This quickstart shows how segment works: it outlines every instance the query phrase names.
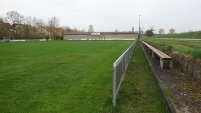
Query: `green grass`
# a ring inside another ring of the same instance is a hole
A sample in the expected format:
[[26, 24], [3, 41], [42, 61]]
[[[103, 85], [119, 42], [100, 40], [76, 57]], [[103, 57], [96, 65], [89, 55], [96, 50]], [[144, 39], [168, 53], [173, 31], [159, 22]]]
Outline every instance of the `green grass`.
[[140, 45], [139, 42], [138, 42], [135, 48], [134, 53], [128, 67], [127, 72], [123, 81], [121, 87], [117, 96], [117, 107], [113, 108], [108, 104], [105, 105], [105, 110], [104, 108], [103, 112], [111, 112], [130, 113], [168, 113], [167, 107], [163, 99], [160, 94], [150, 69], [147, 62], [146, 58]]
[[149, 43], [154, 45], [162, 47], [165, 50], [178, 51], [179, 53], [191, 55], [192, 57], [196, 59], [196, 58], [201, 59], [201, 41], [197, 40], [180, 40], [172, 39], [152, 38], [145, 38], [147, 39], [142, 39]]
[[184, 33], [172, 34], [166, 34], [154, 36], [154, 37], [167, 38], [190, 38], [201, 39], [201, 31], [197, 31], [193, 32]]
[[0, 112], [3, 113], [36, 113], [40, 112], [45, 113], [55, 112], [59, 113], [63, 112], [74, 113], [85, 113], [100, 112], [103, 110], [106, 103], [111, 103], [111, 100], [108, 100], [111, 94], [112, 84], [112, 63], [131, 45], [132, 41], [49, 41], [47, 42], [20, 42], [0, 43]]
[[172, 92], [165, 83], [161, 83], [160, 85], [163, 90], [164, 91], [166, 95], [171, 95], [172, 93]]
[[161, 89], [165, 92], [163, 93], [168, 97], [166, 97], [169, 102], [171, 103], [175, 103], [176, 102], [175, 99], [172, 98], [172, 93], [171, 88], [170, 90], [166, 83], [160, 83], [160, 85]]

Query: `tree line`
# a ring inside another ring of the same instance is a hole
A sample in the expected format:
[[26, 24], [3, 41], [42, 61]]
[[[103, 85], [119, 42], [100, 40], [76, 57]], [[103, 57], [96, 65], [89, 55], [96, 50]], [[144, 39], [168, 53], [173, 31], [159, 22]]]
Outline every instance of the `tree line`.
[[[154, 27], [150, 27], [150, 29], [148, 29], [145, 33], [146, 36], [149, 37], [154, 36]], [[165, 30], [162, 28], [160, 28], [158, 32], [159, 35], [165, 34]], [[176, 30], [172, 28], [169, 30], [169, 34], [174, 34]]]
[[[35, 17], [28, 16], [28, 17], [22, 15], [16, 11], [10, 11], [8, 12], [7, 12], [5, 17], [0, 17], [0, 39], [2, 39], [4, 37], [9, 37], [12, 39], [38, 39], [43, 38], [56, 40], [58, 39], [62, 39], [64, 33], [75, 32], [86, 32], [86, 30], [85, 29], [79, 30], [76, 28], [71, 29], [70, 27], [66, 26], [62, 26], [62, 27], [58, 24], [60, 24], [59, 18], [55, 16], [51, 17], [45, 21], [41, 18], [39, 19]], [[89, 25], [88, 33], [89, 32], [94, 32], [93, 26], [91, 25]]]

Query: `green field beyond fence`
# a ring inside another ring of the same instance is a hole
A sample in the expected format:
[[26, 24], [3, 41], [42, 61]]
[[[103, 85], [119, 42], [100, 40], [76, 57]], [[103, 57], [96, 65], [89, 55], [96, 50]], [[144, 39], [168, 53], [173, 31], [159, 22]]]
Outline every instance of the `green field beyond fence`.
[[112, 70], [113, 62], [131, 45], [133, 41], [51, 41], [47, 42], [20, 42], [0, 43], [0, 112], [26, 113], [31, 112], [35, 113], [42, 112], [72, 112], [74, 113], [79, 112], [86, 113], [97, 112], [102, 110], [103, 105], [107, 102], [107, 98], [112, 94]]
[[201, 59], [201, 40], [188, 40], [172, 39], [156, 38], [145, 38], [147, 39], [142, 39], [145, 41], [153, 45], [158, 46], [159, 46], [165, 50], [172, 51], [176, 51], [183, 54], [187, 54], [191, 56], [196, 59]]
[[155, 36], [155, 37], [166, 38], [188, 38], [197, 39], [201, 39], [201, 31], [196, 31], [194, 32], [181, 33], [171, 34], [163, 34]]

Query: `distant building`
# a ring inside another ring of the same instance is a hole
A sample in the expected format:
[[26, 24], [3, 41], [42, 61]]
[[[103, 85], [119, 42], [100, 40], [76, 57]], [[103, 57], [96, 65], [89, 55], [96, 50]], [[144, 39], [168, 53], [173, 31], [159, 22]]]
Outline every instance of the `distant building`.
[[5, 26], [7, 30], [11, 32], [12, 33], [14, 33], [14, 29], [15, 30], [13, 26], [10, 25], [10, 23], [4, 23]]
[[[64, 29], [62, 28], [56, 27], [58, 28], [47, 26], [33, 26], [26, 24], [15, 24], [11, 25], [10, 23], [4, 22], [1, 18], [0, 20], [0, 40], [3, 40], [3, 37], [10, 37], [11, 41], [13, 39], [44, 39], [44, 38], [48, 39], [52, 39], [56, 40], [59, 39], [63, 39]], [[68, 33], [69, 32], [77, 32], [69, 28], [65, 31]]]
[[[15, 31], [14, 27], [13, 27], [8, 23], [3, 23], [5, 22], [1, 23], [1, 32], [3, 33], [0, 33], [2, 36], [0, 37], [10, 37], [12, 40], [14, 38], [13, 33], [14, 35], [14, 29]], [[3, 29], [4, 29], [4, 30], [3, 31]]]
[[67, 33], [63, 35], [63, 39], [66, 40], [134, 40], [138, 37], [138, 33], [134, 32], [92, 32], [94, 33], [88, 32], [79, 32], [75, 33]]

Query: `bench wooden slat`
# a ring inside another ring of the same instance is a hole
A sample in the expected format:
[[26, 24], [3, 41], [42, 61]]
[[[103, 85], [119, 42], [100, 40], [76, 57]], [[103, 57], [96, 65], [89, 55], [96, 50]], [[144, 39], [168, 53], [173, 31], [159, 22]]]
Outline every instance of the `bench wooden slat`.
[[143, 41], [141, 41], [153, 51], [157, 54], [162, 58], [172, 58], [170, 56], [164, 53], [150, 45]]
[[[142, 42], [143, 44], [147, 46], [151, 51], [152, 49], [152, 53], [153, 52], [159, 56], [160, 58], [160, 65], [163, 70], [164, 64], [163, 66], [164, 62], [165, 61], [169, 61], [170, 63], [169, 68], [172, 68], [172, 57], [171, 57], [163, 52], [159, 50], [154, 47], [143, 41]], [[152, 54], [154, 57], [153, 53]]]

